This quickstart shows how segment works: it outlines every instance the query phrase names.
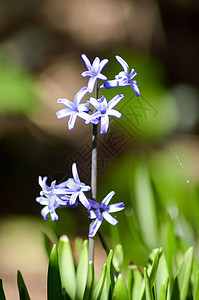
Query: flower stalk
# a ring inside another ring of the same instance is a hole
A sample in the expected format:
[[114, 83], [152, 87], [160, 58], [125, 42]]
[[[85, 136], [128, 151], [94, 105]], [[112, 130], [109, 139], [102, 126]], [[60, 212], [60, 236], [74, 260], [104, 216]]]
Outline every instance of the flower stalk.
[[[98, 128], [98, 124], [93, 124], [92, 144], [92, 149], [91, 168], [91, 185], [92, 199], [96, 201], [97, 195], [97, 138]], [[89, 237], [89, 262], [92, 261], [94, 261], [94, 239], [91, 237]], [[98, 85], [96, 80], [95, 92], [95, 96], [97, 100], [98, 98]], [[93, 222], [93, 220], [90, 225], [90, 229]]]

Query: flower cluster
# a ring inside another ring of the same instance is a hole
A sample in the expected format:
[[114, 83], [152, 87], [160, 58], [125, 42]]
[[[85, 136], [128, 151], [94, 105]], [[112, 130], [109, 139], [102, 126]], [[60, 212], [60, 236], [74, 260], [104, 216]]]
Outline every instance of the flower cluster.
[[73, 177], [57, 185], [54, 180], [49, 187], [47, 184], [47, 177], [43, 178], [39, 177], [39, 184], [43, 190], [40, 193], [40, 197], [36, 197], [36, 201], [45, 206], [42, 210], [41, 213], [45, 220], [49, 219], [48, 218], [47, 214], [50, 214], [52, 220], [57, 222], [58, 216], [55, 211], [57, 207], [75, 207], [79, 204], [81, 204], [88, 210], [89, 218], [95, 220], [90, 228], [89, 237], [94, 237], [102, 222], [104, 217], [110, 224], [115, 225], [117, 224], [117, 220], [110, 215], [109, 213], [120, 211], [125, 207], [123, 203], [114, 204], [107, 206], [115, 192], [110, 192], [104, 199], [101, 204], [93, 200], [87, 198], [84, 193], [92, 189], [84, 183], [80, 181], [77, 169], [76, 163], [73, 163], [72, 167], [72, 171]]
[[[107, 132], [109, 127], [109, 117], [112, 116], [117, 118], [121, 118], [122, 114], [113, 108], [123, 99], [124, 94], [118, 94], [108, 101], [103, 94], [99, 99], [98, 93], [101, 88], [109, 89], [120, 86], [120, 87], [129, 86], [133, 89], [137, 97], [140, 95], [137, 81], [132, 79], [137, 75], [133, 68], [129, 73], [129, 66], [120, 56], [116, 56], [116, 60], [120, 63], [123, 68], [123, 71], [116, 75], [114, 80], [107, 80], [107, 77], [101, 73], [108, 61], [107, 59], [100, 60], [97, 56], [91, 65], [90, 61], [84, 53], [82, 58], [88, 70], [81, 73], [82, 77], [89, 77], [88, 83], [86, 87], [82, 87], [75, 95], [73, 102], [65, 98], [58, 99], [58, 103], [63, 104], [67, 107], [56, 112], [57, 119], [69, 117], [68, 125], [68, 129], [71, 130], [74, 128], [77, 117], [82, 118], [86, 124], [93, 123], [91, 124], [97, 125], [100, 121], [100, 133], [103, 134]], [[91, 188], [80, 180], [77, 170], [77, 166], [73, 162], [72, 169], [73, 178], [70, 178], [60, 184], [56, 184], [54, 180], [49, 187], [47, 184], [47, 177], [43, 178], [39, 177], [39, 183], [42, 189], [40, 196], [36, 198], [36, 201], [45, 206], [44, 207], [41, 212], [44, 219], [48, 219], [48, 214], [50, 214], [52, 220], [54, 221], [58, 220], [58, 216], [55, 211], [58, 207], [75, 207], [79, 204], [83, 205], [88, 211], [89, 217], [92, 221], [90, 228], [89, 237], [94, 237], [104, 219], [114, 226], [118, 221], [109, 214], [124, 209], [124, 204], [121, 202], [116, 204], [108, 205], [114, 194], [113, 190], [106, 196], [100, 204], [92, 199], [88, 199], [85, 195], [85, 192], [89, 191]], [[87, 93], [91, 94], [96, 88], [96, 98], [90, 96], [85, 103], [81, 103], [82, 100]], [[104, 80], [104, 84], [98, 87], [98, 80]]]
[[[104, 96], [98, 99], [98, 97], [96, 98], [91, 97], [87, 99], [86, 103], [80, 103], [85, 95], [88, 93], [91, 94], [96, 86], [98, 92], [100, 88], [111, 89], [109, 88], [129, 86], [134, 90], [137, 98], [140, 94], [137, 81], [132, 79], [137, 75], [133, 68], [129, 73], [129, 66], [120, 56], [116, 56], [117, 61], [120, 63], [124, 70], [117, 75], [116, 75], [114, 80], [107, 80], [107, 77], [101, 73], [103, 69], [108, 62], [108, 59], [104, 59], [101, 61], [97, 56], [94, 60], [92, 65], [86, 55], [82, 54], [82, 58], [88, 70], [81, 73], [81, 77], [89, 77], [87, 86], [80, 89], [75, 96], [73, 102], [72, 102], [67, 99], [58, 99], [58, 103], [64, 104], [67, 108], [62, 109], [56, 113], [58, 119], [70, 116], [68, 123], [68, 129], [73, 130], [77, 117], [83, 118], [86, 124], [90, 123], [97, 124], [100, 122], [100, 133], [103, 134], [107, 132], [109, 127], [109, 116], [113, 116], [117, 118], [121, 118], [122, 114], [113, 108], [124, 96], [121, 94], [116, 95], [115, 97], [108, 102]], [[97, 80], [102, 80], [106, 82], [98, 88], [97, 84]]]

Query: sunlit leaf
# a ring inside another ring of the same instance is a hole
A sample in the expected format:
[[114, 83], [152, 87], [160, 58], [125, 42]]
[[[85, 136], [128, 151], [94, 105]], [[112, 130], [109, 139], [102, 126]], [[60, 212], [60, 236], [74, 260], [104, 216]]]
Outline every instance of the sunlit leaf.
[[124, 257], [122, 245], [118, 244], [118, 246], [117, 244], [114, 250], [113, 260], [113, 264], [115, 269], [118, 273], [121, 273], [123, 264], [123, 255]]
[[113, 291], [113, 296], [115, 300], [127, 300], [129, 299], [128, 294], [128, 292], [125, 281], [122, 275], [123, 274], [119, 274], [119, 275], [115, 284]]
[[99, 278], [94, 286], [91, 298], [91, 300], [95, 300], [100, 299], [103, 290], [106, 277], [106, 274], [107, 266], [105, 263], [102, 268], [101, 274], [100, 274]]
[[72, 251], [71, 249], [70, 242], [67, 236], [65, 236], [65, 235], [60, 238], [58, 246], [58, 256], [60, 275], [62, 287], [70, 297], [71, 299], [75, 299], [76, 289], [76, 279], [75, 268]]
[[88, 269], [88, 240], [85, 240], [83, 243], [81, 252], [77, 268], [76, 283], [77, 284], [76, 289], [76, 299], [78, 300], [83, 299], [83, 297], [85, 290], [87, 281]]
[[174, 286], [172, 296], [172, 300], [180, 299], [182, 300], [186, 300], [186, 299], [188, 292], [190, 281], [192, 267], [193, 257], [193, 247], [190, 247], [186, 252], [184, 255], [183, 260], [180, 266], [176, 277], [174, 282]]

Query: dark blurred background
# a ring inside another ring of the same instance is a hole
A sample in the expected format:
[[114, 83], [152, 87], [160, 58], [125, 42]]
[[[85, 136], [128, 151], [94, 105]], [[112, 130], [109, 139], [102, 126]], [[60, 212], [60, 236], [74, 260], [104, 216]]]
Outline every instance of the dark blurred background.
[[[79, 75], [86, 69], [80, 55], [84, 53], [92, 60], [97, 56], [109, 59], [111, 68], [105, 67], [103, 73], [111, 77], [121, 70], [114, 58], [115, 54], [123, 57], [138, 74], [136, 78], [139, 84], [141, 95], [138, 99], [134, 97], [131, 104], [132, 119], [125, 118], [129, 113], [122, 107], [124, 113], [121, 124], [117, 123], [113, 133], [121, 146], [110, 156], [111, 139], [102, 140], [100, 144], [102, 160], [99, 166], [99, 201], [111, 190], [118, 192], [115, 201], [127, 199], [129, 194], [125, 169], [129, 162], [129, 158], [143, 157], [152, 164], [152, 168], [157, 176], [161, 177], [157, 171], [161, 169], [162, 178], [167, 175], [175, 180], [176, 174], [180, 173], [188, 180], [198, 181], [199, 90], [199, 41], [198, 36], [199, 2], [195, 0], [175, 0], [171, 1], [161, 0], [136, 1], [124, 0], [103, 0], [99, 1], [87, 0], [28, 0], [0, 0], [0, 146], [1, 168], [1, 234], [3, 234], [3, 223], [18, 216], [36, 216], [40, 219], [40, 206], [35, 200], [39, 193], [38, 176], [45, 176], [60, 181], [71, 176], [71, 164], [81, 149], [89, 146], [91, 127], [84, 125], [82, 120], [78, 120], [73, 131], [69, 132], [67, 128], [67, 119], [57, 120], [54, 112], [64, 107], [57, 104], [57, 99], [64, 97], [72, 101], [78, 89], [87, 84], [87, 80]], [[88, 217], [76, 218], [77, 212], [72, 210], [68, 212], [59, 212], [66, 221], [60, 220], [58, 231], [62, 233], [87, 236]], [[83, 165], [79, 167], [80, 177], [89, 184], [89, 165], [86, 164], [86, 173]], [[132, 92], [127, 86], [124, 92], [129, 100]], [[114, 95], [115, 91], [107, 91], [107, 100]], [[172, 170], [168, 168], [167, 162], [171, 166]], [[78, 213], [84, 214], [80, 209]]]

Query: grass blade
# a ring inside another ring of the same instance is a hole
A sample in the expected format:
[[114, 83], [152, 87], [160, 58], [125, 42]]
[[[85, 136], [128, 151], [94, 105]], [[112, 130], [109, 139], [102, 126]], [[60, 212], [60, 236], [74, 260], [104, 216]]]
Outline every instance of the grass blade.
[[102, 294], [103, 289], [106, 277], [107, 266], [108, 265], [104, 264], [100, 275], [98, 280], [94, 287], [91, 298], [91, 300], [95, 300], [100, 299], [100, 298]]
[[71, 299], [75, 299], [76, 291], [76, 281], [75, 266], [72, 252], [70, 244], [68, 237], [64, 235], [60, 238], [58, 246], [58, 257], [60, 274], [62, 289], [64, 289], [66, 293], [70, 298]]
[[18, 269], [17, 276], [17, 281], [19, 294], [20, 300], [30, 300], [30, 296], [29, 295], [24, 281], [22, 275], [20, 271]]
[[3, 287], [3, 282], [1, 278], [0, 281], [0, 300], [6, 300], [6, 299]]
[[174, 286], [172, 296], [172, 300], [177, 299], [186, 300], [186, 299], [188, 292], [191, 274], [193, 258], [193, 247], [190, 247], [186, 252], [183, 258], [183, 260], [179, 268], [178, 273], [176, 277], [174, 282]]
[[125, 281], [122, 275], [123, 274], [119, 274], [119, 275], [114, 287], [113, 294], [114, 300], [129, 300], [128, 293], [128, 292]]
[[196, 286], [195, 287], [194, 300], [199, 300], [199, 270], [197, 274]]
[[153, 300], [152, 292], [152, 288], [151, 287], [149, 278], [147, 272], [146, 268], [144, 268], [144, 272], [145, 286], [145, 290], [146, 300]]
[[77, 268], [76, 285], [77, 283], [76, 292], [76, 299], [79, 300], [83, 299], [84, 294], [86, 286], [87, 281], [88, 269], [88, 240], [85, 240], [83, 243], [81, 252]]
[[60, 275], [59, 270], [58, 260], [58, 256], [56, 244], [55, 243], [51, 251], [48, 270], [47, 290], [47, 299], [50, 300], [61, 300], [63, 299], [62, 292]]

